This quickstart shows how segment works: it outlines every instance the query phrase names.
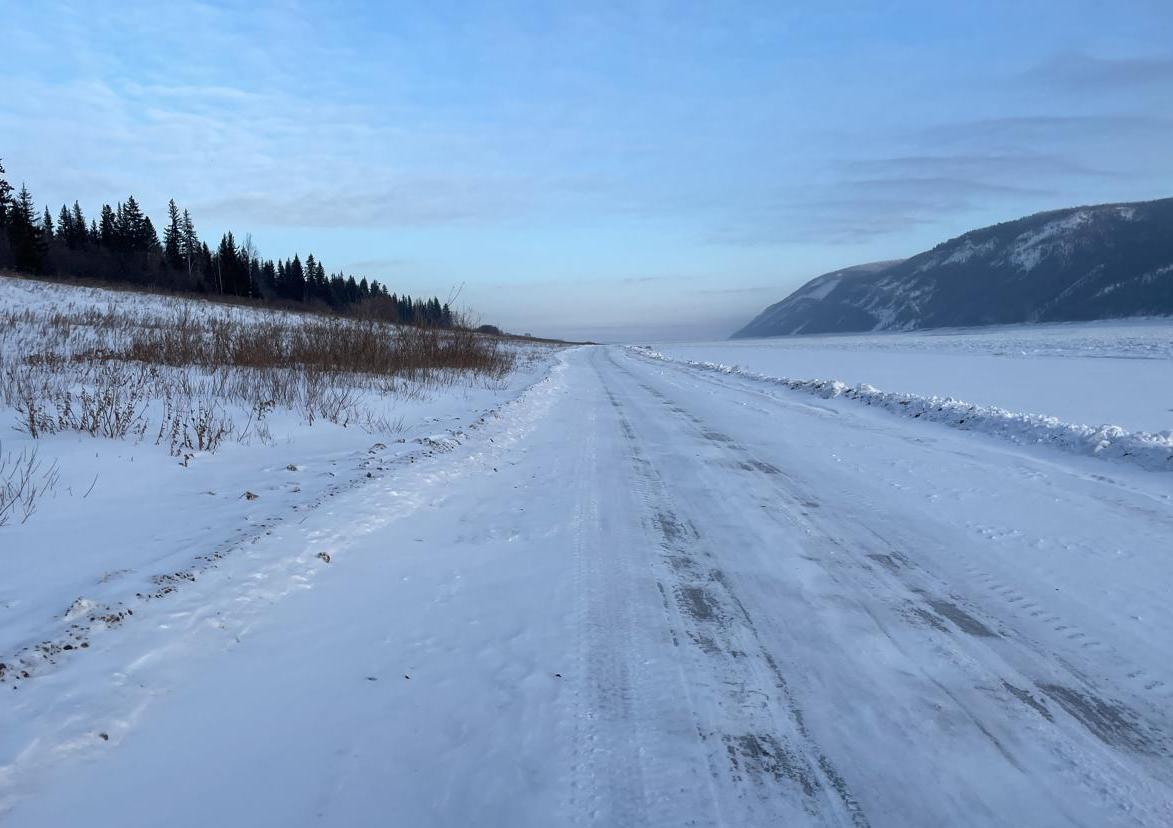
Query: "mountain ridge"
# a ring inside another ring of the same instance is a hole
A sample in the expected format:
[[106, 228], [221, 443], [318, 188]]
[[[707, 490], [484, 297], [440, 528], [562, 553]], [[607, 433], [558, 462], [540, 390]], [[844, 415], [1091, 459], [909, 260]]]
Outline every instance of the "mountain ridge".
[[931, 328], [1173, 315], [1173, 197], [1151, 201], [1102, 204], [1051, 210], [969, 231], [907, 259], [858, 265], [820, 275], [764, 310], [730, 338]]

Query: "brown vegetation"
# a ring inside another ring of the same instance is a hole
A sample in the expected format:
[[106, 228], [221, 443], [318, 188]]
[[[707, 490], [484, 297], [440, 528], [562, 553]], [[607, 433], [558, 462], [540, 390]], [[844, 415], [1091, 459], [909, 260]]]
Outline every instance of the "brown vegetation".
[[136, 305], [0, 312], [0, 403], [17, 411], [16, 427], [34, 438], [60, 431], [74, 431], [107, 438], [153, 438], [177, 456], [214, 449], [227, 437], [267, 439], [266, 417], [276, 408], [297, 411], [309, 424], [321, 419], [344, 425], [356, 424], [373, 431], [390, 432], [398, 427], [371, 408], [371, 399], [389, 396], [417, 396], [431, 389], [466, 380], [500, 381], [513, 369], [516, 351], [496, 339], [471, 332], [398, 326], [379, 321], [224, 309], [223, 313], [182, 300], [155, 301], [147, 311]]

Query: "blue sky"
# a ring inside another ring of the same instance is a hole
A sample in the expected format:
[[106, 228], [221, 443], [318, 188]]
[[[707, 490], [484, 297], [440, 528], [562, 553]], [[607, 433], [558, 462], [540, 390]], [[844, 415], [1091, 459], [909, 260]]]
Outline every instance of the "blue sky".
[[87, 214], [132, 192], [158, 221], [170, 196], [190, 209], [203, 236], [213, 242], [224, 229], [250, 233], [264, 256], [317, 253], [328, 266], [378, 278], [396, 290], [443, 296], [463, 284], [460, 302], [512, 330], [610, 340], [720, 337], [815, 274], [860, 262], [907, 256], [974, 227], [1052, 207], [1173, 196], [1173, 4], [1166, 2], [1027, 2], [461, 3], [29, 3], [1, 0], [6, 58], [0, 65], [0, 154], [14, 181], [26, 180], [40, 204], [79, 199]]

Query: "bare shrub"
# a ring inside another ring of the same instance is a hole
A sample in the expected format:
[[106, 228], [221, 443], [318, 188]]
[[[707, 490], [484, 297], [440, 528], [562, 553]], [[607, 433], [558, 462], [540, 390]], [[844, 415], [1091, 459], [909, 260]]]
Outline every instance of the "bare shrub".
[[[401, 430], [403, 422], [386, 418], [374, 399], [417, 399], [433, 390], [464, 381], [499, 382], [515, 368], [517, 351], [496, 338], [465, 331], [401, 327], [373, 318], [350, 319], [221, 308], [217, 313], [197, 312], [189, 302], [175, 300], [167, 312], [122, 306], [76, 308], [67, 304], [44, 311], [0, 311], [0, 403], [17, 411], [17, 429], [35, 438], [65, 430], [97, 436], [142, 438], [148, 430], [176, 456], [216, 449], [225, 438], [270, 440], [268, 416], [275, 409], [293, 411], [310, 425], [320, 420], [374, 431]], [[238, 428], [233, 412], [245, 423]]]
[[160, 443], [165, 432], [169, 437], [169, 449], [172, 456], [181, 456], [190, 451], [215, 451], [222, 441], [234, 433], [235, 426], [231, 419], [225, 415], [214, 400], [193, 402], [189, 397], [183, 406], [175, 408], [169, 399], [156, 443]]
[[19, 454], [5, 453], [0, 444], [0, 528], [6, 525], [15, 517], [23, 524], [34, 514], [42, 497], [52, 492], [58, 483], [59, 473], [55, 462], [46, 467], [40, 459], [36, 448], [22, 450]]
[[147, 399], [151, 396], [150, 385], [154, 375], [148, 366], [133, 367], [99, 362], [86, 378], [88, 384], [76, 390], [61, 382], [55, 382], [53, 372], [14, 372], [11, 379], [16, 389], [17, 428], [33, 437], [69, 430], [82, 432], [95, 436], [119, 438], [134, 434], [141, 436], [147, 425], [142, 416]]
[[132, 331], [124, 347], [105, 356], [127, 361], [176, 366], [231, 367], [260, 369], [293, 368], [330, 374], [402, 375], [425, 379], [438, 371], [447, 370], [499, 376], [513, 368], [513, 355], [501, 347], [499, 341], [470, 332], [394, 326], [372, 320], [325, 319], [295, 322], [272, 320], [248, 325], [220, 318], [200, 322], [185, 310], [166, 326], [144, 326]]

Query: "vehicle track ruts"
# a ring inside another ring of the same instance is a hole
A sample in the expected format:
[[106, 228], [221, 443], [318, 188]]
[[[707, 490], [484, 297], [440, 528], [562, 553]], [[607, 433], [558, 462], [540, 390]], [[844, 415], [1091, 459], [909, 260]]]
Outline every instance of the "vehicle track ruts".
[[[1168, 782], [1168, 760], [1173, 754], [1173, 741], [1162, 727], [1094, 685], [1088, 677], [1035, 642], [980, 615], [944, 583], [909, 560], [901, 551], [901, 540], [890, 540], [867, 528], [855, 535], [871, 535], [875, 542], [868, 548], [843, 542], [820, 513], [819, 499], [777, 466], [754, 457], [750, 451], [716, 430], [608, 355], [612, 366], [669, 414], [678, 417], [695, 436], [729, 458], [721, 464], [760, 476], [761, 482], [778, 493], [764, 513], [803, 536], [811, 560], [819, 563], [832, 578], [843, 583], [843, 595], [901, 596], [899, 604], [877, 613], [872, 600], [858, 603], [882, 631], [899, 622], [924, 625], [927, 635], [947, 637], [959, 646], [942, 647], [941, 654], [970, 676], [975, 688], [999, 696], [1004, 705], [1019, 704], [1050, 725], [1064, 713], [1109, 748], [1163, 761], [1144, 765]], [[939, 688], [1012, 765], [1017, 766], [1016, 758], [978, 711], [939, 683]], [[1070, 738], [1070, 727], [1048, 731], [1049, 749], [1075, 768], [1086, 746]], [[1100, 780], [1085, 780], [1101, 787], [1122, 813], [1129, 811], [1131, 784], [1110, 788]], [[1003, 669], [1000, 688], [987, 688], [991, 670]], [[1053, 800], [1057, 811], [1067, 810], [1057, 795]], [[896, 644], [897, 636], [887, 635]]]
[[683, 652], [696, 705], [696, 729], [707, 746], [710, 766], [725, 800], [721, 809], [736, 824], [759, 824], [761, 820], [796, 820], [808, 824], [868, 826], [868, 819], [834, 763], [813, 740], [780, 666], [759, 638], [754, 622], [695, 526], [677, 513], [666, 481], [644, 452], [620, 398], [605, 390], [627, 440], [650, 535], [657, 539], [661, 555], [653, 566], [675, 642]]

